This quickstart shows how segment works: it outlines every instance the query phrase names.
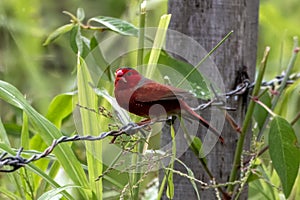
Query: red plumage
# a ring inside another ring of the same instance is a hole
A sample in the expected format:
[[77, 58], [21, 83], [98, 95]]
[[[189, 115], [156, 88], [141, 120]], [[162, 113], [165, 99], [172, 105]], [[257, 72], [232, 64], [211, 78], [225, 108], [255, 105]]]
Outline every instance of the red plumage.
[[[223, 144], [223, 139], [220, 134], [216, 129], [209, 125], [209, 123], [188, 106], [184, 100], [184, 98], [190, 97], [194, 96], [192, 94], [184, 90], [170, 86], [164, 85], [154, 81], [146, 78], [139, 73], [135, 70], [131, 68], [119, 68], [116, 72], [115, 87], [114, 91], [116, 99], [119, 105], [123, 108], [132, 113], [143, 117], [150, 118], [150, 114], [158, 117], [166, 114], [169, 115], [181, 115], [188, 116], [199, 121], [202, 125], [209, 129], [215, 134], [219, 137], [220, 140]], [[158, 107], [153, 105], [159, 105]]]

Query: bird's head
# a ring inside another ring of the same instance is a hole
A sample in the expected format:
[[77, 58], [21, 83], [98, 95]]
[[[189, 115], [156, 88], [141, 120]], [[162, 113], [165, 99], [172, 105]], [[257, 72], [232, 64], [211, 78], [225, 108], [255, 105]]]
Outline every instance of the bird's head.
[[115, 87], [119, 89], [124, 89], [133, 88], [138, 85], [138, 84], [142, 78], [142, 75], [138, 73], [135, 69], [129, 68], [120, 68], [116, 70], [115, 75]]

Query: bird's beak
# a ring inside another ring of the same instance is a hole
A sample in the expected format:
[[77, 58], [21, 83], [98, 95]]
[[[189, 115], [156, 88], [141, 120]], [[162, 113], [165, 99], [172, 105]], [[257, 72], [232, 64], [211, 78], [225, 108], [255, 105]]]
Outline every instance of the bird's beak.
[[116, 80], [119, 81], [121, 80], [122, 81], [125, 83], [127, 83], [126, 79], [122, 76], [124, 75], [123, 72], [121, 70], [117, 70], [115, 73]]
[[127, 83], [127, 80], [123, 77], [121, 77], [121, 80], [126, 83]]
[[127, 83], [127, 80], [123, 77], [117, 77], [117, 81], [121, 81], [125, 83]]

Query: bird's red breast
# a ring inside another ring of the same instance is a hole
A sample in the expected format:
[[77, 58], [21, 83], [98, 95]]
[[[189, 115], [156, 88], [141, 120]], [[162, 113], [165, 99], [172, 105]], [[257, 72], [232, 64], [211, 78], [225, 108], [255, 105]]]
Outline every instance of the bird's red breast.
[[[149, 118], [154, 115], [158, 117], [165, 115], [181, 115], [181, 114], [189, 116], [194, 119], [198, 119], [205, 127], [209, 129], [217, 135], [220, 135], [218, 131], [214, 128], [209, 125], [209, 123], [194, 111], [192, 110], [184, 100], [185, 97], [191, 97], [192, 94], [184, 90], [170, 86], [164, 85], [154, 81], [146, 78], [139, 73], [135, 70], [131, 68], [119, 68], [114, 75], [116, 76], [115, 83], [115, 89], [114, 91], [116, 99], [119, 105], [128, 111], [139, 116], [141, 116]], [[220, 140], [223, 141], [223, 140], [220, 136]]]

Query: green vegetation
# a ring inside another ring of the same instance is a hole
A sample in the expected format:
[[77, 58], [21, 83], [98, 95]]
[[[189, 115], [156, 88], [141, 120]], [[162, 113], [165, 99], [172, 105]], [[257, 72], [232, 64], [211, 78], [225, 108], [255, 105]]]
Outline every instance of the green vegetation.
[[[146, 64], [169, 63], [185, 76], [191, 74], [181, 68], [190, 69], [190, 65], [172, 58], [161, 49], [165, 32], [160, 32], [153, 38], [156, 49], [130, 52], [118, 59], [107, 61], [107, 57], [97, 47], [105, 44], [106, 38], [112, 38], [108, 51], [117, 51], [120, 46], [119, 37], [129, 38], [127, 45], [132, 45], [134, 40], [139, 47], [145, 46], [142, 42], [150, 39], [137, 30], [139, 26], [161, 26], [167, 29], [170, 16], [166, 15], [167, 1], [154, 1], [147, 4], [147, 16], [139, 15], [139, 3], [132, 0], [105, 0], [98, 2], [65, 1], [58, 4], [51, 1], [43, 3], [37, 0], [21, 1], [1, 0], [0, 6], [0, 150], [15, 156], [20, 147], [24, 148], [22, 155], [27, 158], [44, 151], [57, 138], [79, 134], [96, 136], [104, 132], [121, 127], [129, 122], [139, 120], [120, 110], [113, 97], [113, 72], [117, 66], [132, 63]], [[147, 157], [148, 153], [159, 160], [161, 152], [149, 153], [147, 147], [158, 143], [155, 137], [145, 139], [139, 135], [117, 137], [115, 144], [119, 149], [113, 149], [109, 138], [99, 141], [74, 142], [59, 144], [51, 155], [29, 164], [13, 173], [0, 173], [0, 198], [13, 199], [49, 199], [56, 195], [60, 196], [64, 199], [116, 199], [142, 196], [146, 199], [153, 199], [154, 194], [161, 197], [163, 188], [157, 185], [157, 175], [155, 163]], [[300, 197], [299, 158], [300, 120], [299, 107], [300, 79], [291, 84], [288, 88], [284, 79], [278, 91], [283, 95], [274, 98], [267, 90], [256, 88], [247, 122], [242, 131], [241, 144], [252, 116], [257, 124], [253, 129], [255, 136], [252, 143], [252, 153], [256, 155], [249, 162], [250, 166], [239, 181], [235, 182], [243, 152], [238, 147], [230, 183], [221, 184], [228, 186], [228, 191], [232, 191], [236, 182], [243, 187], [245, 183], [249, 183], [249, 199], [282, 199], [283, 196], [295, 199]], [[299, 23], [300, 9], [296, 0], [280, 1], [261, 1], [260, 16], [260, 26], [258, 48], [258, 63], [266, 46], [271, 46], [271, 51], [266, 53], [261, 65], [266, 69], [258, 77], [268, 80], [273, 78], [284, 70], [288, 70], [288, 76], [300, 71], [299, 60], [296, 60], [298, 43], [296, 36], [300, 35]], [[165, 169], [166, 174], [162, 185], [167, 187], [167, 197], [174, 196], [173, 173], [189, 179], [197, 195], [199, 194], [196, 184], [206, 187], [217, 187], [221, 185], [208, 185], [196, 179], [193, 173], [184, 163], [169, 155], [171, 162]], [[200, 138], [190, 138], [193, 151], [200, 155], [201, 143]], [[174, 161], [186, 168], [186, 173], [173, 170]], [[132, 158], [125, 153], [132, 150], [141, 153], [143, 160], [138, 156]], [[171, 151], [176, 154], [176, 146], [173, 129], [171, 129], [173, 144]], [[147, 68], [146, 74], [153, 76], [154, 72]], [[197, 74], [193, 74], [188, 81], [194, 81]], [[258, 155], [264, 148], [268, 153]], [[131, 173], [142, 169], [144, 173]], [[207, 160], [200, 158], [204, 166]], [[272, 116], [270, 123], [267, 116]]]

